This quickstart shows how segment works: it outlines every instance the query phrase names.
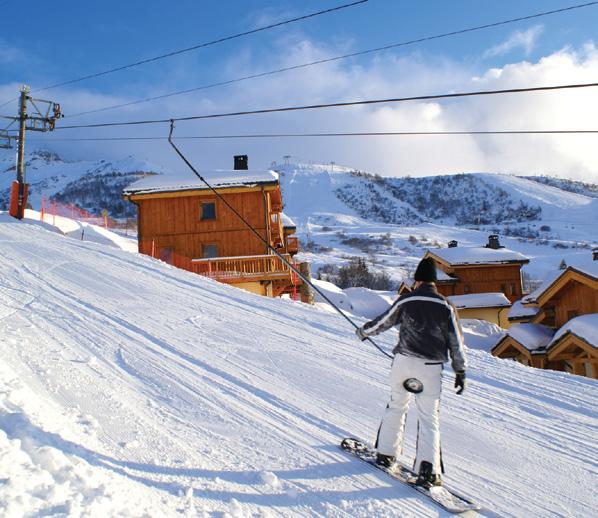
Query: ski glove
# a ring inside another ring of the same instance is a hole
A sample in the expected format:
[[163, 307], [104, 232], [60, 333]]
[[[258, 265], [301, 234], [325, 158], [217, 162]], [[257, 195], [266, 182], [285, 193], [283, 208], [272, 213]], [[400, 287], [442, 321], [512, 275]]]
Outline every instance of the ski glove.
[[458, 389], [456, 392], [459, 396], [464, 391], [465, 387], [465, 382], [466, 376], [465, 371], [457, 371], [455, 374], [455, 380], [454, 387]]
[[367, 336], [364, 331], [363, 328], [359, 327], [358, 327], [355, 332], [356, 336], [362, 341], [366, 340], [367, 338]]

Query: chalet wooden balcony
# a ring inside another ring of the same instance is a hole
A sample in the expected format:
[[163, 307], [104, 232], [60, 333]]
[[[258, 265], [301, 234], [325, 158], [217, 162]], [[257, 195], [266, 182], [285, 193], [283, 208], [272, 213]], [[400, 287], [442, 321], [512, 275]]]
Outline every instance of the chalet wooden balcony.
[[[223, 282], [233, 284], [246, 282], [267, 281], [286, 280], [292, 283], [293, 273], [289, 267], [276, 255], [257, 255], [253, 256], [221, 257], [208, 259], [191, 259], [192, 268], [195, 273]], [[292, 263], [291, 255], [287, 254], [282, 254], [285, 259]]]
[[293, 236], [287, 236], [286, 239], [286, 248], [288, 253], [290, 254], [294, 254], [298, 253], [299, 249], [299, 242], [297, 237]]

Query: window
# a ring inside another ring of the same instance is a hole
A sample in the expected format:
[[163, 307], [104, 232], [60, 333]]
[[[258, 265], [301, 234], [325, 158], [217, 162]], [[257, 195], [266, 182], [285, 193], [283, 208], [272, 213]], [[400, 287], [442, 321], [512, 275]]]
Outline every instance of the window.
[[505, 284], [501, 284], [501, 289], [502, 293], [506, 295], [507, 293], [507, 285]]
[[215, 258], [218, 257], [218, 253], [217, 246], [216, 244], [203, 244], [202, 247], [202, 257], [207, 259], [211, 258]]
[[216, 206], [215, 202], [202, 202], [200, 206], [200, 221], [212, 220], [216, 220]]
[[517, 295], [517, 289], [515, 284], [511, 284], [511, 295]]
[[578, 315], [578, 311], [574, 310], [571, 310], [567, 312], [567, 320], [570, 320], [577, 317]]

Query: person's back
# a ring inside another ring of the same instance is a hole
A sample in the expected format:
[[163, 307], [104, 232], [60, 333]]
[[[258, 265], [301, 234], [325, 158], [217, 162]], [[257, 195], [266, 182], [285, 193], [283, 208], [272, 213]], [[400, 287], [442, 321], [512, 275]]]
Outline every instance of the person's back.
[[442, 367], [450, 355], [456, 376], [455, 386], [461, 395], [465, 385], [466, 360], [462, 337], [455, 310], [442, 295], [437, 292], [434, 282], [436, 278], [436, 263], [431, 259], [423, 259], [418, 266], [415, 276], [416, 284], [415, 290], [398, 298], [389, 310], [357, 330], [357, 334], [362, 340], [371, 335], [375, 335], [396, 326], [399, 331], [399, 341], [393, 351], [395, 355], [391, 371], [391, 398], [378, 432], [376, 443], [379, 463], [386, 466], [391, 465], [402, 446], [405, 417], [412, 394], [415, 394], [419, 418], [417, 449], [415, 470], [419, 472], [418, 484], [429, 485], [441, 484], [440, 473], [442, 469], [439, 418]]

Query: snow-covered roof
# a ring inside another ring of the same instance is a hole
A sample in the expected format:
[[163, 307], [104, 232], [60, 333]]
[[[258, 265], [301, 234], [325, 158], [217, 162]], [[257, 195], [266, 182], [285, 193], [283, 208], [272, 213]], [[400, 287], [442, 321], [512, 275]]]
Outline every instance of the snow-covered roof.
[[452, 277], [445, 272], [439, 268], [436, 268], [437, 281], [454, 281], [458, 280], [454, 277]]
[[[137, 194], [143, 194], [189, 190], [205, 190], [209, 188], [200, 179], [191, 172], [148, 176], [137, 181], [122, 190], [124, 195]], [[278, 173], [268, 170], [214, 170], [212, 171], [199, 171], [205, 180], [214, 188], [228, 188], [277, 183], [279, 178]]]
[[530, 260], [520, 253], [506, 248], [495, 249], [483, 247], [452, 247], [438, 249], [428, 250], [429, 254], [436, 257], [452, 266], [475, 264], [501, 264], [517, 262], [518, 263], [526, 263]]
[[528, 295], [522, 298], [523, 304], [536, 302], [540, 296], [552, 286], [558, 279], [569, 271], [576, 271], [594, 279], [598, 280], [598, 261], [594, 261], [582, 265], [570, 266], [563, 270], [556, 270], [549, 273], [538, 288]]
[[569, 332], [581, 338], [598, 349], [598, 314], [587, 314], [572, 319], [560, 328], [555, 335], [548, 346], [549, 348], [556, 343], [568, 332]]
[[281, 214], [281, 218], [282, 224], [284, 228], [296, 228], [296, 225], [294, 221], [287, 215], [283, 212]]
[[514, 302], [509, 311], [508, 317], [509, 319], [530, 318], [535, 316], [540, 310], [540, 308], [532, 306], [524, 306], [521, 300], [517, 300], [519, 301]]
[[520, 324], [516, 324], [510, 327], [507, 332], [507, 336], [510, 336], [530, 351], [534, 351], [545, 348], [552, 338], [554, 334], [554, 331], [548, 327], [540, 324], [524, 323]]
[[458, 309], [479, 308], [502, 307], [507, 307], [511, 305], [511, 303], [503, 293], [475, 293], [471, 294], [450, 296], [448, 298], [449, 302], [454, 305]]

